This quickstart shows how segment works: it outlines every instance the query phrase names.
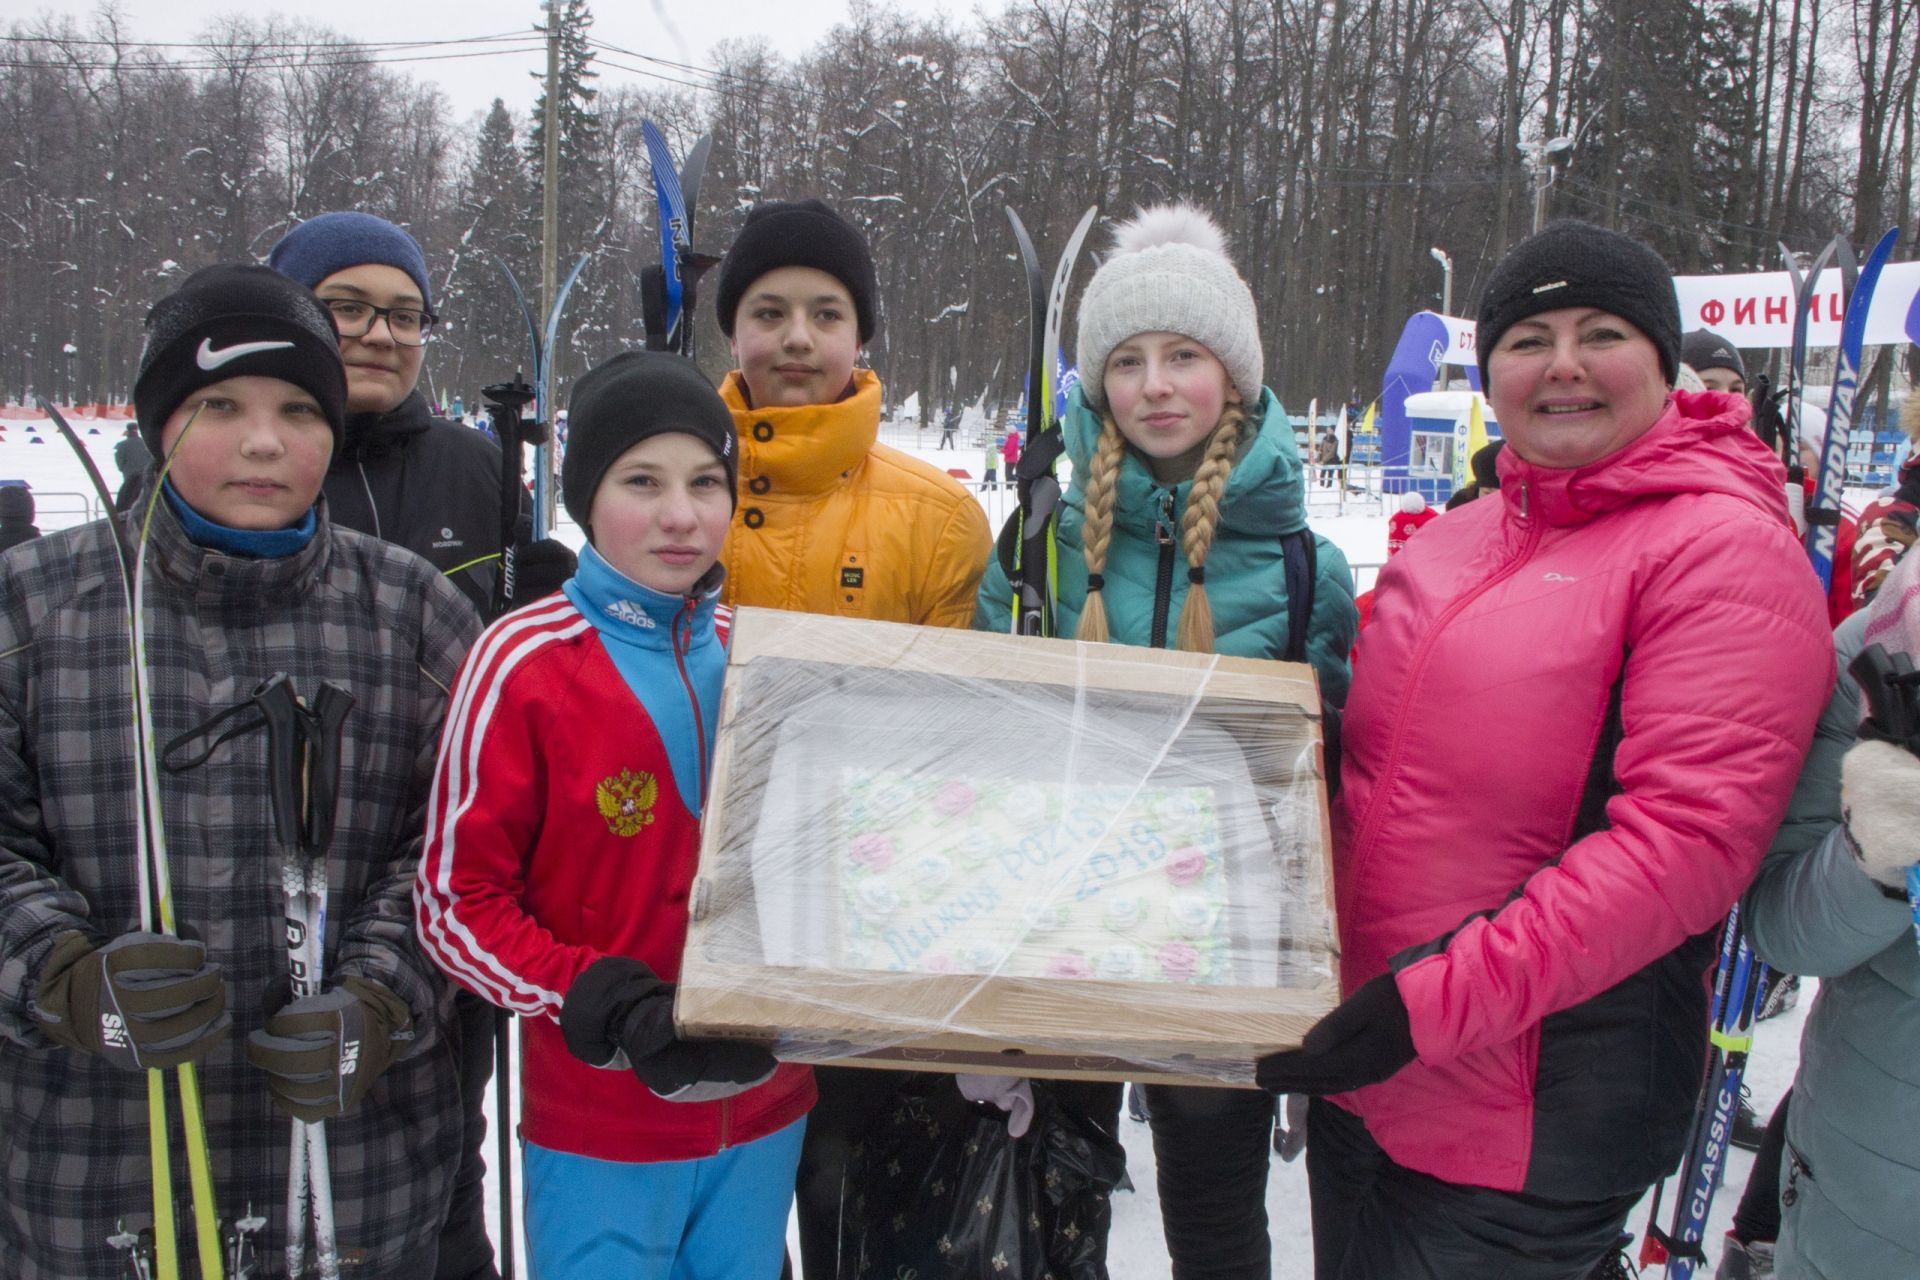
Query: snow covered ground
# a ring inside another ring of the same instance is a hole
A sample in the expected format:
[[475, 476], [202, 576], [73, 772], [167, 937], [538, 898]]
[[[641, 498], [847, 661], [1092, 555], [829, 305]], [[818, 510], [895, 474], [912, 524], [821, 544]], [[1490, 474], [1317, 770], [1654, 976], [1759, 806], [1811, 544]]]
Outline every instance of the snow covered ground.
[[[83, 469], [48, 423], [0, 417], [0, 480], [21, 479], [33, 486], [43, 532], [78, 523], [99, 514]], [[1162, 1236], [1149, 1133], [1145, 1126], [1122, 1119], [1122, 1134], [1135, 1191], [1117, 1195], [1109, 1254], [1112, 1280], [1164, 1280], [1170, 1273]], [[1342, 547], [1365, 590], [1385, 554], [1386, 512], [1378, 498], [1315, 487], [1308, 496], [1312, 526]], [[1275, 1280], [1311, 1280], [1312, 1266], [1304, 1163], [1286, 1164], [1274, 1158], [1266, 1206], [1274, 1242]], [[1796, 1010], [1760, 1026], [1750, 1071], [1754, 1105], [1763, 1120], [1790, 1086], [1797, 1063], [1799, 1031], [1815, 987], [1808, 982]], [[938, 466], [966, 470], [976, 485], [982, 472], [983, 449], [936, 450], [939, 432], [890, 423], [883, 430], [884, 440]], [[1749, 1153], [1735, 1150], [1727, 1167], [1727, 1184], [1715, 1204], [1707, 1250], [1713, 1260], [1753, 1161]], [[124, 422], [76, 419], [75, 424], [110, 487], [120, 479], [111, 459]], [[1005, 489], [977, 495], [996, 531], [1013, 506], [1012, 493]], [[563, 522], [554, 534], [577, 547], [582, 537], [577, 527]], [[1628, 1226], [1638, 1237], [1645, 1227], [1645, 1206], [1631, 1215]], [[497, 1196], [489, 1189], [489, 1226], [497, 1231]]]

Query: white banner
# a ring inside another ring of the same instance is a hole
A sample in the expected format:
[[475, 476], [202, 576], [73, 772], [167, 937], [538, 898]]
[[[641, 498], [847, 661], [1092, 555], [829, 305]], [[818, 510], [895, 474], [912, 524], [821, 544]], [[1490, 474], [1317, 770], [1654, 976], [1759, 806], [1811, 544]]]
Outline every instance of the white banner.
[[[1742, 348], [1791, 347], [1795, 302], [1790, 278], [1784, 271], [1767, 273], [1675, 277], [1684, 331], [1706, 327]], [[1920, 262], [1888, 263], [1880, 278], [1868, 317], [1865, 344], [1901, 344], [1910, 340], [1905, 330], [1907, 316], [1920, 290]], [[1843, 300], [1840, 271], [1829, 268], [1816, 282], [1809, 314], [1808, 345], [1817, 348], [1838, 345]]]
[[[1784, 272], [1675, 277], [1683, 332], [1707, 328], [1745, 349], [1784, 348], [1792, 346], [1794, 298], [1790, 276]], [[1920, 339], [1908, 334], [1905, 323], [1920, 291], [1920, 262], [1888, 263], [1877, 286], [1865, 336], [1866, 345], [1901, 344]], [[1815, 348], [1838, 346], [1843, 303], [1840, 271], [1829, 268], [1816, 283], [1809, 312], [1808, 346]], [[1441, 315], [1451, 341], [1443, 358], [1448, 364], [1470, 366], [1477, 364], [1473, 321]]]

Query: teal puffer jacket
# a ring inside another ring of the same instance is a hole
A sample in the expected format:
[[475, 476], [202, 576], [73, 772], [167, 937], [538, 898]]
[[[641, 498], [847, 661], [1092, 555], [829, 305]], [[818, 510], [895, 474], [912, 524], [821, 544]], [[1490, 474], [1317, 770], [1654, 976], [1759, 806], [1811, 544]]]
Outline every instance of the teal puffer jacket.
[[1820, 978], [1820, 988], [1803, 1029], [1781, 1172], [1782, 1192], [1792, 1192], [1784, 1210], [1775, 1266], [1781, 1280], [1909, 1280], [1920, 1273], [1920, 1159], [1913, 1136], [1920, 1131], [1920, 964], [1909, 906], [1886, 896], [1862, 873], [1847, 847], [1841, 828], [1841, 760], [1855, 739], [1861, 690], [1847, 669], [1863, 645], [1869, 614], [1862, 609], [1834, 632], [1839, 675], [1780, 831], [1741, 907], [1751, 941], [1759, 957], [1788, 972]]
[[[1289, 640], [1283, 535], [1307, 527], [1303, 471], [1287, 416], [1269, 389], [1256, 407], [1259, 428], [1243, 446], [1220, 503], [1220, 523], [1206, 562], [1206, 584], [1216, 629], [1215, 651], [1224, 655], [1280, 659]], [[1141, 459], [1129, 451], [1119, 476], [1104, 592], [1112, 642], [1136, 646], [1174, 647], [1189, 568], [1177, 537], [1191, 482], [1169, 488], [1156, 482]], [[1072, 473], [1057, 531], [1058, 559], [1057, 634], [1072, 636], [1087, 596], [1083, 541], [1085, 481], [1100, 433], [1101, 421], [1076, 388], [1070, 397], [1063, 427]], [[1315, 534], [1317, 572], [1306, 650], [1328, 704], [1343, 705], [1350, 678], [1348, 658], [1358, 627], [1351, 571], [1339, 547]], [[979, 593], [974, 622], [975, 629], [1007, 631], [1011, 624], [1011, 597], [1006, 570], [997, 557], [989, 565]], [[1161, 528], [1171, 531], [1169, 543], [1156, 537]]]

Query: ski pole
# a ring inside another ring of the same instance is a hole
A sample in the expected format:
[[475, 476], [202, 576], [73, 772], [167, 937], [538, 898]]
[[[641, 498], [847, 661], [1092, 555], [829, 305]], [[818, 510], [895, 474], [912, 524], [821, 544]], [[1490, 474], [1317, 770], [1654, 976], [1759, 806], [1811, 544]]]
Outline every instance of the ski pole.
[[[325, 852], [331, 838], [337, 794], [339, 737], [353, 698], [337, 685], [324, 683], [311, 710], [299, 700], [285, 674], [277, 674], [258, 686], [251, 697], [267, 727], [269, 794], [277, 838], [283, 849], [282, 875], [291, 991], [294, 999], [320, 994], [323, 986], [327, 883]], [[338, 1280], [339, 1264], [324, 1121], [303, 1121], [291, 1120], [286, 1258], [289, 1276], [303, 1275], [310, 1241], [322, 1280]]]

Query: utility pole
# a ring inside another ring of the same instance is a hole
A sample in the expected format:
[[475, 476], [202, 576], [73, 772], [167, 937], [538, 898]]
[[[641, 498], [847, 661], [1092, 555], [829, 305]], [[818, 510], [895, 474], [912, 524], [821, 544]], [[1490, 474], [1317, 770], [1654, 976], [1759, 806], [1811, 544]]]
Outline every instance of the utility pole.
[[[557, 294], [559, 165], [561, 0], [548, 0], [547, 25], [548, 47], [544, 125], [544, 152], [542, 194], [542, 315], [551, 315]], [[548, 427], [546, 439], [536, 447], [535, 534], [543, 537], [554, 527], [553, 478], [553, 407], [543, 403], [537, 407]], [[542, 357], [550, 366], [557, 353], [547, 350]], [[543, 383], [551, 387], [551, 377]]]

